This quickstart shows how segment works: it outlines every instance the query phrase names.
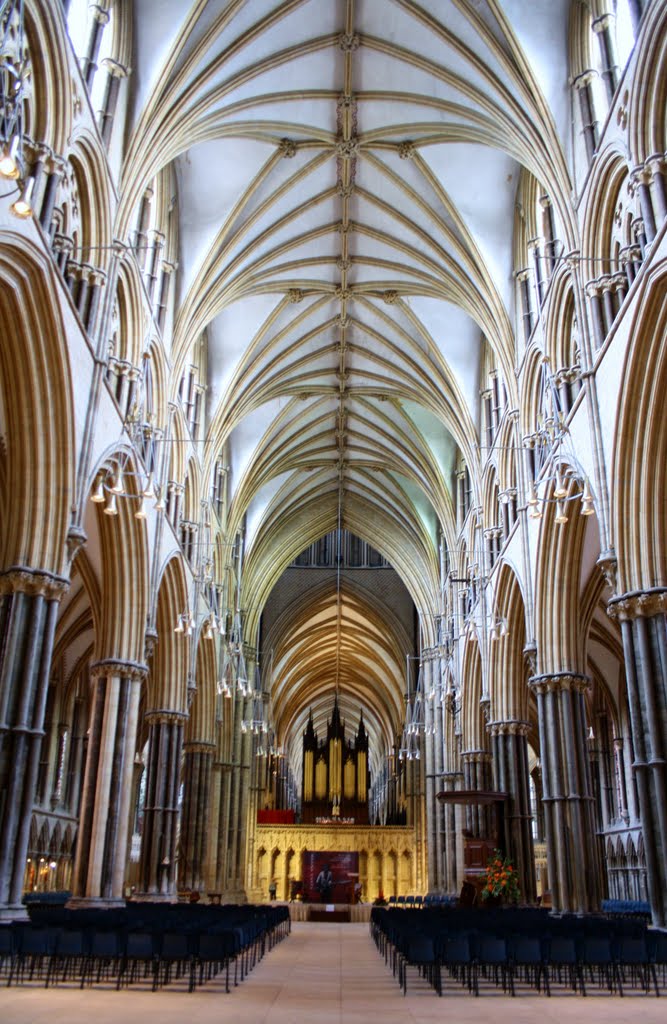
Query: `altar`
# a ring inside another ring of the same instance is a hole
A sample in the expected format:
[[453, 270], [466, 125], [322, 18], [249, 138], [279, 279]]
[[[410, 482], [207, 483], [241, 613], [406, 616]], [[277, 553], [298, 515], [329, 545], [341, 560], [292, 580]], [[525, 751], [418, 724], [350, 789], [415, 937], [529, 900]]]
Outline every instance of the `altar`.
[[361, 923], [369, 923], [373, 904], [367, 903], [344, 905], [336, 904], [330, 905], [333, 909], [329, 910], [326, 905], [318, 904], [307, 904], [299, 902], [288, 903], [290, 917], [293, 922], [322, 922], [338, 923], [342, 922]]

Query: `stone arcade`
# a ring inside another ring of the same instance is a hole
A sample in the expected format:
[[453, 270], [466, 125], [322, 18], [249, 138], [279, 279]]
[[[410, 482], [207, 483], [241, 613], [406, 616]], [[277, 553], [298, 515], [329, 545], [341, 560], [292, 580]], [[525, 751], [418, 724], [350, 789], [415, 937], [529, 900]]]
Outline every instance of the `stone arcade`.
[[[504, 841], [527, 901], [548, 897], [556, 911], [593, 912], [605, 897], [648, 900], [655, 925], [667, 928], [667, 417], [666, 3], [662, 0], [217, 0], [189, 5], [148, 0], [0, 0], [0, 251], [0, 919], [21, 917], [24, 892], [68, 891], [74, 903], [107, 907], [133, 896], [169, 900], [192, 893], [235, 901], [266, 899], [272, 881], [283, 898], [298, 877], [300, 849], [355, 849], [366, 896], [458, 892], [469, 852], [490, 834], [489, 805], [457, 802], [457, 791], [505, 793]], [[291, 815], [304, 831], [300, 847], [289, 822], [258, 823], [264, 809]]]

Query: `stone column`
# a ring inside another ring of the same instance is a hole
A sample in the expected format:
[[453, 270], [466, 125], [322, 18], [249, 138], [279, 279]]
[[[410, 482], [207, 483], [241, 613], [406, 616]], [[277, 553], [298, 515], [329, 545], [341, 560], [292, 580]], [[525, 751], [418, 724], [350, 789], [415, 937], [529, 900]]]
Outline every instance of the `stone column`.
[[667, 191], [665, 179], [667, 165], [664, 154], [654, 154], [645, 161], [645, 167], [650, 177], [650, 193], [657, 230], [667, 217]]
[[[446, 892], [453, 894], [458, 891], [457, 840], [456, 831], [456, 809], [454, 804], [448, 803], [444, 805], [444, 868], [444, 881]], [[457, 772], [448, 772], [443, 775], [442, 790], [447, 793], [455, 792], [461, 779], [461, 774]]]
[[[492, 756], [490, 752], [485, 750], [469, 750], [461, 753], [461, 762], [463, 770], [463, 789], [470, 790], [490, 791], [492, 787]], [[466, 810], [466, 826], [473, 837], [480, 837], [487, 838], [491, 836], [488, 805], [467, 805]]]
[[223, 884], [222, 889], [227, 891], [230, 897], [237, 899], [242, 896], [242, 865], [246, 828], [247, 796], [249, 788], [251, 741], [251, 732], [242, 732], [241, 723], [245, 715], [247, 699], [237, 694], [234, 701], [234, 722], [232, 744], [232, 760], [231, 769], [225, 779], [222, 802], [225, 825], [223, 829], [223, 839], [226, 843]]
[[92, 18], [92, 26], [86, 54], [82, 61], [82, 69], [87, 88], [91, 91], [97, 67], [97, 60], [104, 30], [109, 20], [109, 13], [101, 6], [94, 3], [90, 5]]
[[148, 753], [147, 757], [145, 798], [141, 852], [140, 885], [142, 891], [151, 895], [171, 898], [175, 893], [177, 860], [176, 840], [178, 821], [178, 799], [180, 783], [180, 770], [185, 714], [173, 711], [156, 711], [147, 713], [146, 718], [148, 725]]
[[147, 671], [146, 666], [135, 662], [108, 659], [92, 665], [93, 689], [87, 756], [73, 880], [74, 905], [122, 905], [127, 849], [140, 695]]
[[27, 917], [21, 901], [31, 819], [38, 774], [54, 634], [60, 600], [68, 587], [67, 581], [46, 571], [14, 568], [0, 576], [0, 921]]
[[248, 732], [241, 735], [241, 745], [240, 784], [238, 792], [238, 808], [236, 854], [232, 863], [234, 868], [235, 888], [241, 898], [245, 898], [245, 883], [246, 851], [248, 832], [248, 818], [251, 776], [251, 761], [253, 754], [253, 734]]
[[650, 187], [652, 178], [652, 174], [648, 168], [641, 166], [633, 171], [631, 182], [638, 193], [646, 243], [651, 243], [655, 237], [656, 233], [656, 225]]
[[142, 270], [145, 268], [148, 250], [148, 231], [151, 215], [151, 203], [153, 196], [153, 189], [149, 186], [144, 192], [140, 206], [137, 230], [135, 234], [134, 246], [136, 258], [139, 265]]
[[593, 20], [592, 25], [593, 32], [598, 36], [602, 67], [602, 77], [605, 84], [608, 102], [612, 102], [618, 83], [619, 73], [615, 43], [614, 27], [615, 17], [609, 12], [605, 12], [603, 15]]
[[53, 155], [49, 160], [45, 161], [44, 168], [47, 175], [44, 185], [39, 216], [40, 223], [47, 234], [51, 236], [53, 213], [61, 181], [65, 171], [66, 165], [63, 159]]
[[183, 772], [184, 784], [180, 847], [179, 884], [186, 889], [203, 891], [207, 888], [206, 864], [209, 830], [209, 820], [213, 758], [216, 745], [203, 742], [189, 742], [185, 744], [185, 752]]
[[[445, 835], [444, 806], [436, 798], [435, 825], [436, 865], [436, 890], [441, 893], [446, 887], [445, 852]], [[439, 792], [442, 788], [444, 773], [444, 752], [443, 705], [441, 701], [435, 703], [434, 712], [434, 723], [435, 727], [434, 750], [435, 793]], [[435, 671], [441, 673], [441, 662], [437, 661], [434, 667]]]
[[624, 645], [626, 680], [634, 755], [633, 767], [637, 788], [647, 866], [648, 891], [654, 926], [667, 928], [667, 588], [656, 587], [643, 592], [628, 593], [610, 600], [607, 613], [620, 621]]
[[88, 333], [92, 337], [95, 335], [97, 326], [97, 316], [100, 302], [101, 290], [104, 285], [106, 278], [106, 274], [98, 268], [92, 268], [89, 275], [89, 292], [87, 308], [84, 313], [84, 325]]
[[524, 327], [524, 340], [527, 345], [533, 330], [534, 322], [533, 306], [531, 298], [530, 285], [530, 271], [527, 267], [515, 273], [516, 278], [519, 284], [521, 314]]
[[520, 721], [498, 721], [490, 724], [489, 729], [492, 739], [494, 780], [496, 790], [510, 794], [505, 809], [505, 831], [506, 853], [513, 861], [517, 870], [522, 901], [530, 903], [536, 901], [536, 889], [529, 782], [527, 735], [530, 727], [529, 723]]
[[591, 85], [595, 72], [589, 69], [585, 71], [574, 80], [573, 84], [578, 94], [579, 99], [583, 133], [589, 162], [593, 157], [598, 143], [598, 123], [595, 117]]
[[105, 145], [109, 149], [121, 82], [128, 74], [128, 69], [110, 58], [106, 58], [102, 63], [108, 74], [107, 82], [102, 109], [99, 114], [99, 126], [100, 134]]
[[[435, 796], [437, 789], [437, 782], [435, 778], [435, 756], [434, 701], [425, 699], [425, 738], [424, 745], [425, 767], [426, 817], [425, 823], [427, 831], [427, 885], [429, 893], [437, 888], [436, 845], [436, 829], [435, 825], [437, 810], [437, 803]], [[434, 666], [432, 660], [423, 660], [425, 694], [431, 692], [433, 684], [433, 672]]]
[[602, 290], [602, 286], [599, 281], [595, 280], [590, 282], [586, 285], [586, 293], [589, 299], [589, 306], [591, 315], [593, 342], [596, 350], [602, 346], [607, 333], [603, 317]]
[[589, 684], [588, 677], [572, 672], [560, 672], [555, 674], [534, 676], [528, 681], [537, 702], [543, 781], [543, 799], [548, 867], [554, 911], [561, 912], [588, 913], [599, 909], [599, 895], [593, 801], [588, 753], [584, 693]]

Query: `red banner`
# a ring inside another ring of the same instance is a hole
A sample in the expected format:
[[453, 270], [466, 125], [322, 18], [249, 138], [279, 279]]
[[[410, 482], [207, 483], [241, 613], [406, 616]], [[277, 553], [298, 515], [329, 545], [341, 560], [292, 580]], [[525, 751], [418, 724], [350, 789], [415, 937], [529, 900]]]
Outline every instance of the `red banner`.
[[290, 825], [295, 824], [295, 814], [294, 810], [280, 810], [265, 809], [257, 811], [257, 824]]

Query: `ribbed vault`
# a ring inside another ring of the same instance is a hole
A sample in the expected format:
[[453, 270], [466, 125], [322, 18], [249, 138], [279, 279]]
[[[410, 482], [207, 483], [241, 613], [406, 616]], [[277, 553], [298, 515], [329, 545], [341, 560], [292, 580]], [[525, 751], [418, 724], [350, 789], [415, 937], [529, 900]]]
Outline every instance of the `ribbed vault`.
[[[180, 237], [180, 285], [172, 357], [177, 371], [190, 360], [193, 340], [207, 332], [207, 471], [223, 450], [230, 458], [234, 525], [251, 509], [260, 537], [280, 526], [274, 497], [277, 486], [290, 507], [309, 509], [316, 499], [305, 473], [329, 467], [351, 494], [361, 489], [373, 513], [388, 513], [401, 486], [405, 519], [451, 525], [452, 472], [458, 453], [473, 467], [477, 460], [479, 369], [483, 340], [490, 345], [514, 401], [512, 244], [515, 194], [521, 167], [527, 168], [551, 195], [567, 244], [575, 242], [565, 200], [570, 189], [558, 134], [565, 132], [568, 117], [548, 57], [566, 46], [567, 3], [529, 5], [457, 2], [273, 0], [194, 2], [186, 17], [156, 18], [148, 5], [137, 12], [137, 50], [144, 77], [125, 171], [119, 234], [130, 228], [142, 190], [163, 167], [175, 165]], [[545, 59], [536, 67], [526, 57], [538, 47]], [[391, 543], [400, 548], [402, 523]]]
[[[173, 2], [137, 5], [135, 28], [136, 65], [141, 69], [124, 167], [117, 235], [130, 236], [147, 186], [167, 169], [174, 183], [173, 216], [178, 221], [179, 263], [170, 363], [172, 401], [197, 353], [205, 353], [202, 497], [221, 464], [225, 471], [224, 548], [230, 551], [236, 534], [244, 537], [242, 603], [248, 643], [260, 644], [260, 617], [274, 585], [300, 551], [340, 525], [380, 551], [398, 571], [419, 611], [425, 644], [435, 643], [435, 621], [440, 611], [440, 541], [456, 536], [455, 477], [463, 462], [476, 482], [480, 466], [480, 385], [483, 367], [493, 364], [504, 379], [509, 407], [517, 407], [514, 341], [517, 191], [522, 174], [549, 195], [565, 250], [577, 247], [566, 159], [571, 117], [557, 71], [567, 50], [569, 2], [535, 3], [458, 0], [195, 0], [187, 11]], [[273, 700], [296, 767], [308, 706], [322, 726], [338, 679], [342, 711], [350, 722], [367, 700], [375, 750], [390, 746], [400, 723], [405, 653], [413, 648], [358, 598], [346, 593], [340, 618], [331, 594], [313, 597], [274, 639]], [[384, 647], [373, 648], [382, 631], [390, 630]]]
[[404, 713], [405, 655], [409, 640], [404, 628], [381, 600], [360, 589], [347, 579], [339, 589], [333, 577], [287, 607], [265, 639], [264, 664], [271, 674], [271, 692], [274, 721], [278, 740], [285, 747], [299, 786], [301, 779], [302, 737], [308, 717], [312, 713], [315, 730], [323, 740], [336, 696], [349, 739], [356, 732], [361, 714], [369, 737], [372, 772], [378, 771], [383, 752], [392, 746]]

